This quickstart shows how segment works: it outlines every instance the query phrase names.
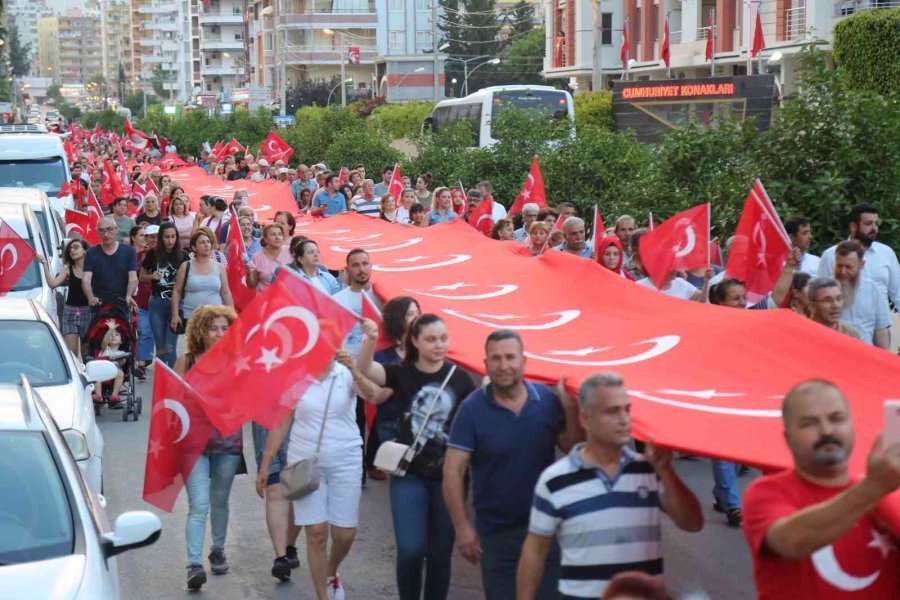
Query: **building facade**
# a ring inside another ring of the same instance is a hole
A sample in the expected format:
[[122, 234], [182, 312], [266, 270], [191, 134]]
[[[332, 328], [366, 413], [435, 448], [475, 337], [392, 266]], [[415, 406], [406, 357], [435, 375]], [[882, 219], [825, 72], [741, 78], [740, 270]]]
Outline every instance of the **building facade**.
[[162, 86], [163, 101], [188, 102], [200, 88], [200, 28], [199, 24], [200, 0], [131, 0], [132, 50], [132, 69], [135, 87], [152, 94], [154, 80]]
[[249, 76], [248, 51], [247, 43], [248, 29], [245, 0], [210, 0], [209, 4], [201, 7], [199, 18], [200, 31], [201, 85], [203, 93], [216, 93], [220, 100], [229, 100], [232, 95], [232, 91], [245, 86]]
[[103, 3], [101, 10], [102, 48], [102, 72], [106, 86], [105, 92], [108, 97], [116, 98], [121, 102], [125, 93], [130, 93], [133, 83], [133, 55], [131, 9], [130, 4], [123, 2], [110, 2]]
[[[766, 47], [752, 65], [753, 72], [773, 72], [785, 94], [794, 90], [800, 49], [815, 40], [824, 41], [824, 47], [829, 48], [835, 23], [851, 12], [898, 5], [877, 0], [636, 0], [601, 0], [595, 3], [566, 0], [544, 0], [546, 27], [544, 75], [552, 79], [567, 79], [575, 91], [609, 87], [609, 82], [626, 76], [632, 80], [742, 75], [748, 72], [749, 41], [754, 33], [752, 26], [759, 10]], [[667, 17], [669, 22], [670, 68], [668, 73], [660, 56]], [[623, 29], [627, 26], [629, 45], [628, 59], [633, 61], [625, 74], [620, 56], [623, 39]], [[711, 32], [714, 37], [714, 66], [705, 58], [707, 39]]]
[[7, 22], [16, 27], [21, 45], [28, 48], [28, 55], [32, 68], [31, 76], [39, 75], [39, 55], [38, 22], [41, 18], [54, 16], [54, 10], [43, 0], [12, 0], [7, 7]]
[[433, 29], [432, 21], [440, 16], [437, 8], [431, 8], [436, 3], [429, 0], [375, 0], [378, 15], [376, 73], [379, 94], [385, 96], [389, 101], [438, 100], [443, 99], [445, 90], [444, 71], [446, 55], [439, 51], [434, 53], [435, 31], [440, 42], [440, 32]]
[[102, 60], [101, 21], [99, 16], [89, 16], [76, 9], [71, 9], [63, 15], [41, 18], [38, 22], [38, 35], [40, 76], [52, 78], [56, 84], [74, 86], [79, 85], [83, 86], [93, 78], [102, 75]]

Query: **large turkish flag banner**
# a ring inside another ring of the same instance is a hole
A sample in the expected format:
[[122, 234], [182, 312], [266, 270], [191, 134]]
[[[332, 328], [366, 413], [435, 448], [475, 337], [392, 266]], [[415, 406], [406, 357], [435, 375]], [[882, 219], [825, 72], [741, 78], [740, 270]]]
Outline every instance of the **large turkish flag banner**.
[[[632, 397], [635, 434], [641, 438], [651, 437], [662, 446], [772, 469], [789, 467], [793, 462], [783, 439], [780, 406], [784, 394], [798, 382], [815, 377], [831, 380], [849, 395], [858, 437], [851, 465], [853, 474], [864, 474], [867, 451], [882, 426], [882, 402], [900, 396], [900, 361], [898, 357], [830, 330], [787, 310], [752, 311], [682, 301], [634, 284], [591, 261], [552, 250], [537, 258], [522, 256], [512, 246], [487, 238], [460, 221], [423, 228], [401, 226], [357, 215], [339, 215], [317, 223], [303, 224], [298, 230], [318, 242], [323, 264], [336, 270], [343, 267], [348, 250], [358, 247], [370, 252], [375, 290], [384, 299], [406, 294], [416, 298], [424, 311], [445, 317], [451, 334], [450, 357], [473, 371], [483, 372], [483, 339], [495, 328], [512, 328], [523, 336], [527, 358], [527, 377], [552, 384], [562, 375], [572, 391], [588, 375], [609, 369], [623, 375]], [[865, 368], [834, 369], [835, 364], [859, 365]]]
[[191, 200], [191, 210], [197, 211], [200, 196], [205, 194], [221, 196], [230, 202], [236, 190], [247, 190], [250, 206], [254, 208], [258, 221], [272, 221], [278, 211], [286, 211], [292, 214], [298, 214], [298, 208], [290, 188], [290, 184], [269, 179], [257, 182], [246, 179], [234, 181], [225, 181], [207, 174], [201, 167], [185, 167], [172, 172], [166, 172], [172, 181], [182, 186]]

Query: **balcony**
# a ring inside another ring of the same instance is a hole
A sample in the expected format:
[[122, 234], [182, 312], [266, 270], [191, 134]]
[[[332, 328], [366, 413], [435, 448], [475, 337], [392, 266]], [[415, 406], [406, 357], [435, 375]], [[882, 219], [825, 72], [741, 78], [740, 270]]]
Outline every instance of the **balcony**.
[[170, 4], [161, 4], [157, 6], [142, 6], [138, 7], [137, 12], [140, 14], [167, 14], [179, 11], [176, 3], [172, 3]]
[[166, 64], [170, 63], [177, 62], [177, 57], [170, 55], [147, 55], [145, 54], [140, 56], [141, 63], [156, 64]]
[[148, 30], [163, 31], [176, 31], [180, 25], [176, 20], [172, 19], [170, 20], [148, 20], [144, 21], [144, 29]]
[[242, 25], [244, 21], [243, 16], [241, 12], [223, 12], [221, 13], [205, 13], [200, 15], [199, 20], [200, 25], [206, 26], [219, 25], [226, 25], [231, 24]]
[[326, 27], [342, 29], [356, 28], [362, 26], [374, 27], [377, 23], [377, 17], [373, 6], [370, 11], [354, 10], [344, 10], [320, 12], [305, 9], [293, 12], [288, 12], [278, 15], [276, 19], [276, 27], [310, 29]]
[[857, 12], [868, 10], [900, 8], [900, 0], [839, 0], [835, 2], [835, 18], [839, 18], [853, 14]]
[[[340, 54], [338, 49], [329, 44], [327, 45], [317, 45], [287, 46], [284, 52], [285, 64], [295, 64], [293, 65], [314, 63], [319, 64], [340, 64]], [[372, 64], [377, 54], [377, 50], [376, 46], [360, 46], [360, 64]]]
[[204, 76], [242, 76], [246, 73], [244, 68], [236, 65], [219, 65], [202, 66], [201, 73]]
[[808, 37], [807, 18], [807, 10], [805, 6], [785, 10], [785, 39], [789, 41], [804, 39]]
[[200, 51], [216, 51], [239, 50], [243, 50], [244, 46], [244, 40], [235, 40], [211, 39], [207, 38], [200, 41]]

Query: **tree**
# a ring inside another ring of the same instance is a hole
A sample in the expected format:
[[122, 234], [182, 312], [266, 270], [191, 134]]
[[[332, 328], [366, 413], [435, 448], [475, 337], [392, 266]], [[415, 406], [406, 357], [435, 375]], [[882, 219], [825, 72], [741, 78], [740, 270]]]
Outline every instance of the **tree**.
[[120, 103], [125, 97], [125, 89], [127, 82], [127, 78], [124, 67], [123, 63], [120, 61], [118, 65], [117, 82], [117, 97]]
[[526, 0], [519, 0], [509, 13], [504, 16], [504, 21], [511, 29], [510, 38], [515, 39], [531, 31], [535, 28], [534, 23], [534, 5]]
[[892, 10], [876, 10], [859, 12], [839, 21], [834, 27], [834, 59], [846, 72], [850, 85], [855, 89], [871, 91], [882, 94], [889, 94], [900, 89], [900, 62], [896, 59], [900, 51], [900, 9]]
[[502, 61], [501, 66], [504, 84], [547, 84], [542, 72], [545, 50], [544, 27], [532, 27], [530, 31], [519, 37], [512, 40], [507, 47], [502, 50], [500, 56]]
[[[442, 33], [439, 45], [448, 44], [447, 52], [451, 59], [445, 65], [445, 79], [448, 91], [452, 78], [462, 82], [464, 78], [463, 60], [485, 56], [484, 61], [472, 60], [469, 64], [469, 71], [488, 59], [497, 55], [500, 46], [499, 35], [502, 24], [496, 12], [496, 0], [440, 0], [441, 7], [438, 26]], [[468, 78], [468, 89], [469, 93], [496, 82], [496, 69], [486, 65]]]
[[13, 77], [24, 77], [29, 75], [31, 71], [31, 44], [22, 45], [16, 26], [12, 25], [9, 29], [9, 59], [11, 63], [10, 67]]
[[58, 106], [64, 102], [64, 100], [61, 94], [61, 89], [59, 84], [53, 83], [48, 87], [47, 92], [47, 97], [53, 100], [56, 105]]
[[[286, 109], [285, 114], [294, 114], [299, 108], [310, 106], [326, 106], [327, 101], [332, 89], [339, 83], [339, 79], [336, 75], [329, 80], [325, 79], [305, 80], [288, 87], [285, 94], [286, 98]], [[339, 90], [333, 93], [340, 97]]]
[[164, 84], [171, 83], [175, 81], [173, 72], [163, 67], [162, 64], [157, 64], [153, 70], [151, 80], [152, 89], [157, 96], [161, 98], [168, 98], [172, 92], [166, 89]]

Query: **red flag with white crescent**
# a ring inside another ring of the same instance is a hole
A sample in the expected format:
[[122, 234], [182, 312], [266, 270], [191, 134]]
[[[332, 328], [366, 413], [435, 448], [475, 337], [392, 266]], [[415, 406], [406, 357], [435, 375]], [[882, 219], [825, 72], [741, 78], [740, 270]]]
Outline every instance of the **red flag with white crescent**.
[[752, 58], [756, 58], [765, 47], [766, 49], [766, 45], [763, 33], [761, 18], [761, 13], [758, 6], [757, 11], [751, 50], [750, 54]]
[[623, 70], [628, 70], [628, 60], [630, 49], [629, 41], [628, 37], [627, 18], [625, 19], [622, 31], [623, 34], [622, 43], [620, 50], [620, 58]]
[[378, 326], [379, 334], [376, 343], [376, 351], [392, 347], [395, 345], [395, 341], [388, 336], [383, 325], [383, 320], [381, 312], [377, 307], [368, 293], [362, 293], [362, 318], [374, 321]]
[[523, 186], [516, 199], [510, 209], [508, 214], [513, 215], [521, 212], [526, 203], [535, 203], [541, 208], [547, 207], [547, 201], [542, 174], [537, 155], [532, 160], [529, 173]]
[[403, 188], [402, 179], [399, 164], [395, 164], [390, 181], [388, 189], [388, 193], [393, 196], [394, 200], [399, 204], [400, 197], [402, 196]]
[[275, 131], [270, 131], [260, 147], [261, 154], [267, 155], [272, 157], [283, 154], [292, 149]]
[[101, 203], [106, 206], [113, 202], [117, 198], [123, 196], [125, 192], [120, 179], [112, 167], [110, 161], [105, 161], [103, 165], [100, 199]]
[[661, 288], [666, 279], [672, 272], [708, 266], [709, 233], [710, 227], [710, 204], [706, 203], [677, 214], [670, 218], [640, 239], [640, 256], [646, 271], [657, 288]]
[[20, 279], [30, 267], [35, 268], [35, 261], [36, 253], [30, 244], [26, 241], [5, 221], [0, 226], [0, 296], [12, 290]]
[[714, 53], [714, 45], [715, 33], [713, 21], [711, 15], [708, 19], [708, 28], [706, 44], [705, 55], [705, 61], [711, 61], [713, 57]]
[[154, 363], [154, 383], [143, 487], [143, 499], [161, 510], [172, 512], [177, 497], [191, 473], [198, 459], [203, 453], [213, 431], [211, 424], [201, 408], [199, 395], [176, 373], [158, 359]]
[[233, 138], [230, 142], [221, 149], [221, 153], [223, 157], [239, 153], [245, 152], [246, 150], [237, 140]]
[[67, 237], [72, 238], [77, 234], [91, 245], [95, 245], [100, 243], [99, 233], [97, 232], [98, 218], [95, 213], [89, 213], [66, 209], [65, 212], [65, 232]]
[[[225, 436], [231, 433], [251, 419], [271, 430], [293, 409], [314, 376], [318, 375], [333, 357], [352, 328], [358, 323], [359, 317], [288, 269], [280, 269], [274, 282], [247, 305], [225, 335], [195, 365], [186, 375], [186, 379], [202, 397], [201, 404], [214, 426]], [[265, 395], [260, 396], [260, 381], [265, 381]]]
[[469, 214], [468, 219], [469, 224], [486, 236], [490, 236], [494, 223], [492, 214], [493, 212], [493, 202], [491, 198], [486, 198]]
[[162, 170], [167, 171], [181, 167], [188, 166], [188, 163], [183, 160], [174, 152], [170, 152], [161, 158], [158, 164]]
[[670, 61], [671, 57], [670, 48], [669, 23], [668, 18], [667, 18], [664, 25], [664, 35], [660, 52], [660, 57], [664, 64], [667, 70], [670, 68]]
[[129, 140], [136, 150], [146, 148], [149, 142], [149, 137], [142, 131], [134, 129], [131, 124], [130, 120], [126, 118], [124, 124], [124, 128]]
[[603, 239], [606, 235], [605, 228], [599, 208], [597, 204], [595, 204], [593, 216], [593, 248], [598, 260], [602, 258], [601, 254], [599, 250]]
[[238, 216], [232, 207], [227, 237], [227, 278], [236, 310], [241, 311], [251, 302], [256, 295], [256, 290], [246, 285], [247, 268], [246, 263], [249, 259], [246, 254], [246, 250], [240, 229]]

